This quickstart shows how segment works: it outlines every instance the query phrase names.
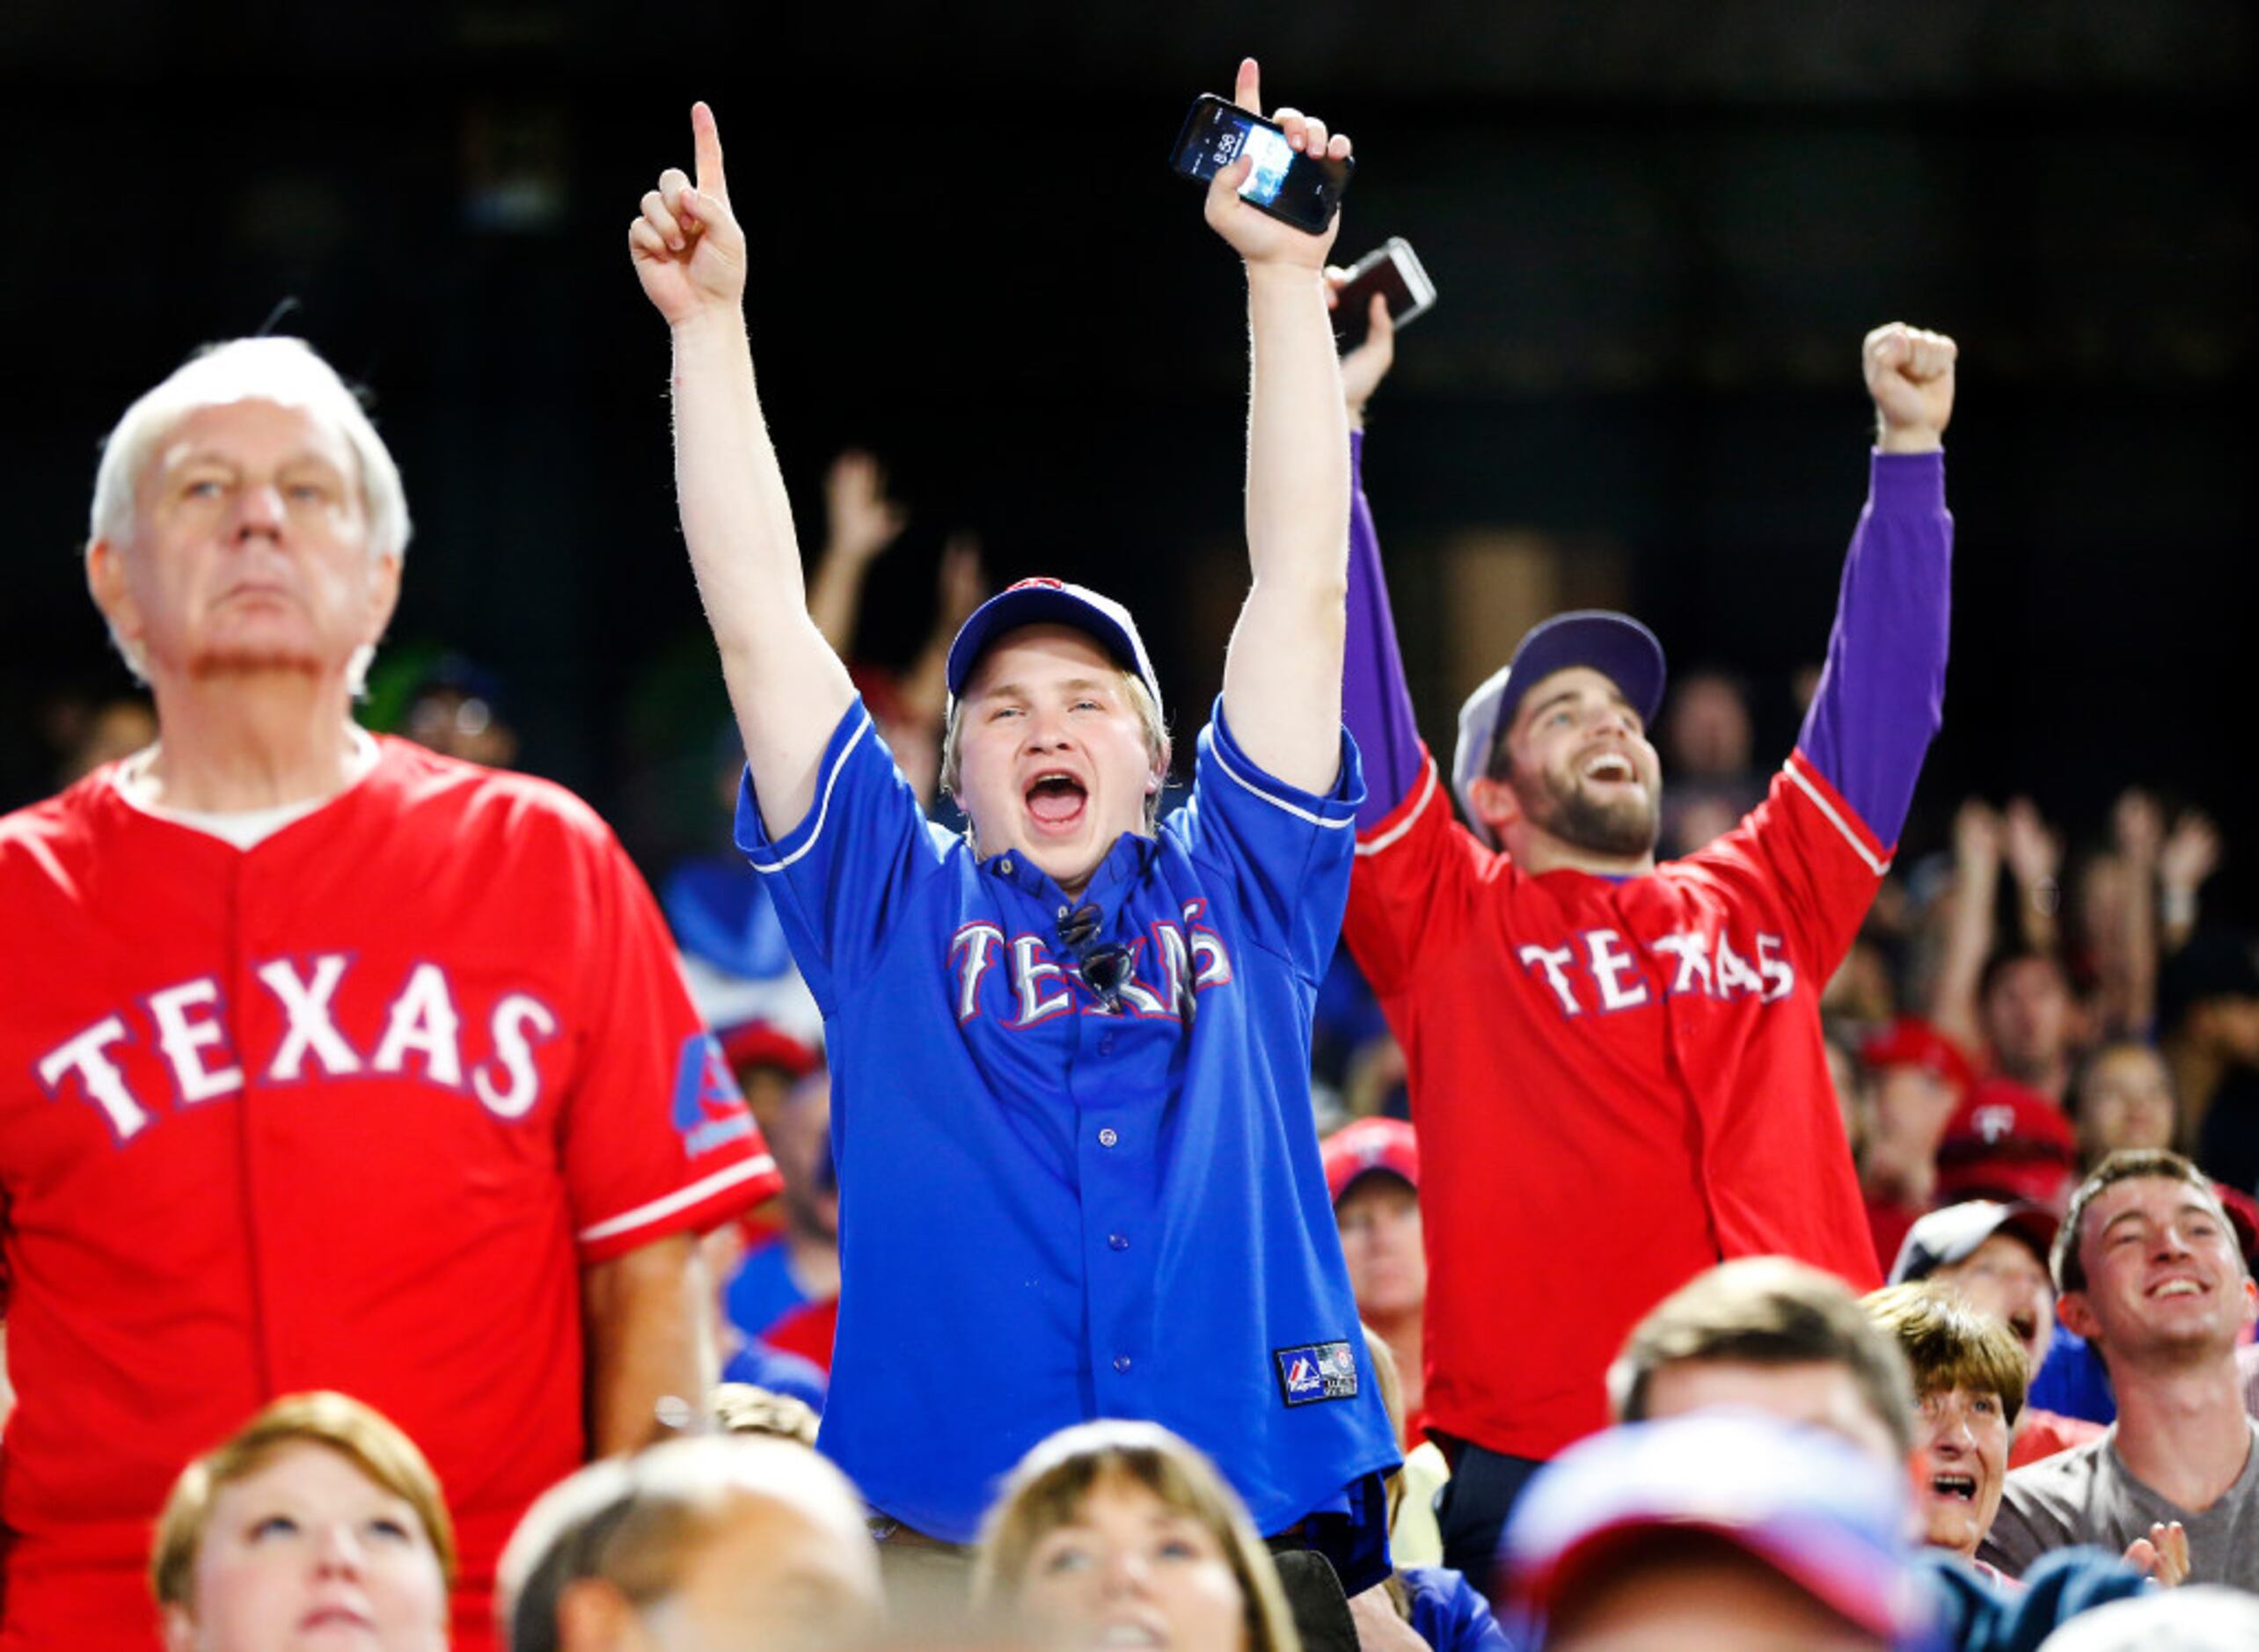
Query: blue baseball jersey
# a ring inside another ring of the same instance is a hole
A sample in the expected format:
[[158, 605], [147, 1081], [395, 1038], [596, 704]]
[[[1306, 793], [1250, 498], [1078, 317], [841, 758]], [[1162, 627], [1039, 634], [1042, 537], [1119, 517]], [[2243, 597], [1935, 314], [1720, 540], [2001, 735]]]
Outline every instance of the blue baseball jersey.
[[[808, 815], [780, 840], [766, 832], [748, 775], [736, 817], [739, 845], [767, 881], [797, 961], [827, 1020], [844, 1281], [830, 1400], [820, 1443], [881, 1511], [933, 1537], [970, 1541], [1003, 1474], [1049, 1433], [1098, 1416], [1154, 1420], [1198, 1445], [1219, 1463], [1267, 1533], [1300, 1523], [1351, 1581], [1385, 1569], [1378, 1476], [1399, 1460], [1363, 1343], [1320, 1158], [1309, 1096], [1312, 1013], [1347, 899], [1362, 778], [1350, 741], [1331, 794], [1313, 797], [1263, 773], [1232, 740], [1220, 709], [1201, 737], [1191, 799], [1151, 837], [1123, 834], [1077, 900], [1014, 852], [978, 859], [966, 841], [927, 822], [859, 700], [832, 734]], [[1103, 916], [1095, 940], [1131, 949], [1115, 1014], [1084, 984], [1057, 927], [1068, 910], [1093, 903]]]

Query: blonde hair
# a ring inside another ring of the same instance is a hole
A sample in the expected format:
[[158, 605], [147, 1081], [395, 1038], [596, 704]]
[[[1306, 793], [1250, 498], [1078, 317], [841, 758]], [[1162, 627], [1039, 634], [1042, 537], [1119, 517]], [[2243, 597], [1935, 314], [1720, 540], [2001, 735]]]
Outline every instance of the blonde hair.
[[[303, 411], [333, 428], [355, 453], [369, 526], [368, 550], [371, 557], [403, 557], [413, 530], [399, 471], [357, 395], [303, 340], [277, 336], [238, 339], [207, 346], [130, 406], [104, 441], [90, 509], [88, 545], [100, 540], [121, 546], [133, 532], [138, 486], [159, 445], [186, 416], [204, 408], [259, 399]], [[112, 628], [112, 640], [137, 680], [147, 680], [142, 659]], [[352, 676], [358, 693], [368, 660], [356, 654]]]
[[1243, 1505], [1209, 1459], [1190, 1444], [1157, 1424], [1110, 1420], [1071, 1426], [1035, 1446], [1014, 1469], [984, 1521], [975, 1561], [972, 1597], [976, 1604], [1009, 1607], [1017, 1604], [1034, 1548], [1047, 1534], [1076, 1518], [1090, 1492], [1104, 1482], [1126, 1481], [1151, 1492], [1165, 1506], [1197, 1522], [1218, 1542], [1241, 1589], [1249, 1652], [1301, 1652], [1298, 1636], [1275, 1566]]
[[310, 1444], [327, 1449], [349, 1462], [371, 1483], [413, 1509], [450, 1590], [457, 1569], [453, 1530], [437, 1478], [423, 1454], [407, 1435], [371, 1407], [340, 1393], [320, 1391], [286, 1396], [269, 1404], [227, 1441], [190, 1464], [176, 1480], [157, 1523], [150, 1569], [150, 1585], [159, 1607], [193, 1608], [194, 1573], [215, 1502], [221, 1489], [251, 1477], [291, 1445]]
[[[1150, 757], [1157, 769], [1165, 770], [1171, 749], [1169, 735], [1158, 703], [1142, 677], [1125, 668], [1119, 672], [1128, 698], [1137, 716]], [[943, 734], [939, 769], [940, 790], [957, 801], [961, 763], [961, 736], [963, 701], [953, 696], [948, 704]], [[1156, 830], [1166, 777], [1163, 773], [1164, 786], [1157, 786], [1144, 800], [1144, 829], [1148, 836]], [[967, 830], [969, 839], [972, 830], [969, 816]]]

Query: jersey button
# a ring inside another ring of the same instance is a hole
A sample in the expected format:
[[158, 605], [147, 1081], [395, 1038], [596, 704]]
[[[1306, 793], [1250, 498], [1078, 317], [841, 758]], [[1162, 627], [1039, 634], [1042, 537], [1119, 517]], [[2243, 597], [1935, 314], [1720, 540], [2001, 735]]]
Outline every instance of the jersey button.
[[1127, 1251], [1130, 1242], [1124, 1235], [1117, 1232], [1108, 1236], [1108, 1243], [1110, 1248], [1116, 1252]]
[[1123, 1355], [1114, 1357], [1113, 1365], [1117, 1373], [1127, 1373], [1131, 1368], [1132, 1362], [1130, 1356]]
[[999, 864], [999, 872], [1005, 875], [1010, 875], [1013, 869], [1013, 862], [1008, 858], [1002, 860]]
[[1100, 1145], [1111, 1149], [1117, 1144], [1119, 1138], [1117, 1132], [1110, 1127], [1100, 1129], [1097, 1138]]

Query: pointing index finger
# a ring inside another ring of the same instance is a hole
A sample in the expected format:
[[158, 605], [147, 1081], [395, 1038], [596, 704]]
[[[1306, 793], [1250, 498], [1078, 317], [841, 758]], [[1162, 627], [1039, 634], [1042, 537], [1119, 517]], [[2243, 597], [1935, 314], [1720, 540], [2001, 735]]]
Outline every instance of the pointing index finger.
[[1257, 61], [1251, 56], [1243, 59], [1237, 74], [1234, 98], [1237, 106], [1248, 113], [1261, 116], [1260, 71]]
[[709, 106], [702, 100], [694, 104], [691, 114], [693, 128], [696, 183], [699, 193], [727, 200], [727, 191], [722, 150], [716, 120]]

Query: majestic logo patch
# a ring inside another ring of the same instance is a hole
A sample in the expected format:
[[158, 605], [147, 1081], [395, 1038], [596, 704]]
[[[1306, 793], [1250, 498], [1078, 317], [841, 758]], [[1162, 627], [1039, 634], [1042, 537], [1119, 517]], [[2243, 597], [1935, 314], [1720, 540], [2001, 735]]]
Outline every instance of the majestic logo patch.
[[685, 1040], [679, 1056], [671, 1113], [673, 1125], [683, 1137], [686, 1152], [695, 1157], [730, 1141], [751, 1135], [754, 1125], [717, 1042], [702, 1033]]
[[1333, 1341], [1274, 1350], [1274, 1356], [1283, 1401], [1289, 1407], [1356, 1397], [1359, 1390], [1356, 1360], [1349, 1341]]

